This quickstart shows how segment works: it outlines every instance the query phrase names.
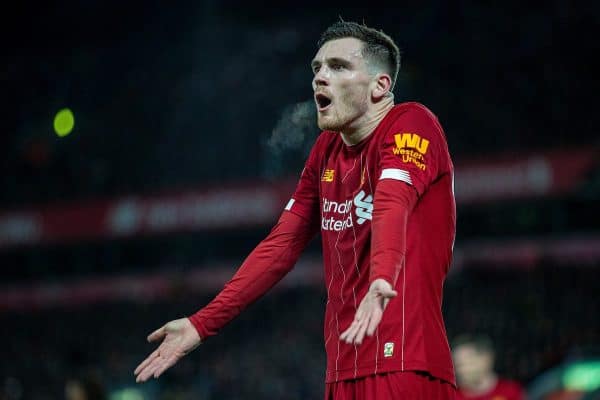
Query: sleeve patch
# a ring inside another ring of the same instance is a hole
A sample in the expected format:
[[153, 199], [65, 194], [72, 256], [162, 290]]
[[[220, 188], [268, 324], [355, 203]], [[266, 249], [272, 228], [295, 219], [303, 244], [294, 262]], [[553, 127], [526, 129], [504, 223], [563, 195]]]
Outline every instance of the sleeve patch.
[[411, 180], [409, 172], [401, 169], [390, 168], [382, 170], [379, 180], [388, 179], [393, 179], [397, 180], [402, 181], [411, 185], [412, 185], [412, 180]]
[[417, 134], [405, 132], [406, 133], [399, 133], [394, 135], [395, 147], [392, 148], [393, 154], [401, 157], [403, 163], [412, 163], [418, 168], [424, 171], [426, 170], [426, 162], [424, 157], [427, 152], [429, 145], [429, 140], [423, 138]]

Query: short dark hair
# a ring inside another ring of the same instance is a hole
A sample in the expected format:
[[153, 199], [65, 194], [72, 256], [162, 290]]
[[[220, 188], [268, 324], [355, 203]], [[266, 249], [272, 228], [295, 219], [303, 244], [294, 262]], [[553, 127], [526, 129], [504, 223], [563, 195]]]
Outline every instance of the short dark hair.
[[363, 42], [364, 46], [362, 52], [364, 56], [369, 58], [384, 67], [391, 78], [391, 90], [394, 88], [400, 66], [400, 50], [391, 37], [383, 32], [359, 23], [341, 20], [328, 27], [322, 34], [317, 44], [320, 49], [328, 41], [345, 38], [355, 38]]
[[478, 353], [494, 353], [494, 350], [492, 341], [487, 335], [481, 334], [463, 334], [456, 337], [452, 342], [452, 347], [455, 348], [464, 345], [472, 346]]

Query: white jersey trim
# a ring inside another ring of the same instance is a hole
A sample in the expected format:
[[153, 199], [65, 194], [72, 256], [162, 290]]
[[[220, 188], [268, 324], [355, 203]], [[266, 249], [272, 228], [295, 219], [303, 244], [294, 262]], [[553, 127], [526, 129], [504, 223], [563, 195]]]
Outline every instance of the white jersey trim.
[[285, 207], [285, 210], [290, 211], [292, 207], [295, 202], [295, 199], [291, 198]]
[[411, 180], [409, 172], [404, 170], [392, 168], [388, 169], [383, 169], [380, 178], [380, 180], [387, 179], [393, 179], [402, 181], [411, 185], [412, 185], [412, 180]]

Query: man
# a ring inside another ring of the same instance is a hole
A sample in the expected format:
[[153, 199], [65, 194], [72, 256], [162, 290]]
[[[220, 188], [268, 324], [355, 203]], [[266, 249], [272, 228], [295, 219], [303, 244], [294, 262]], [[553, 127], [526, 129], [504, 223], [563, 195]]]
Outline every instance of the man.
[[148, 337], [149, 341], [162, 340], [161, 346], [135, 369], [138, 382], [157, 377], [236, 316], [242, 309], [262, 295], [291, 269], [310, 240], [321, 231], [327, 294], [324, 334], [327, 358], [325, 399], [454, 399], [454, 374], [441, 311], [442, 287], [451, 259], [455, 228], [455, 205], [453, 191], [453, 168], [443, 131], [436, 117], [419, 103], [394, 104], [392, 90], [398, 73], [400, 57], [398, 48], [387, 35], [363, 25], [342, 21], [331, 26], [321, 36], [317, 53], [311, 64], [314, 75], [312, 83], [321, 132], [307, 160], [296, 190], [272, 231], [247, 258], [233, 278], [210, 304], [190, 317], [169, 322]]
[[523, 400], [525, 396], [524, 391], [519, 383], [501, 378], [494, 372], [494, 353], [491, 341], [488, 337], [481, 335], [461, 335], [453, 341], [453, 355], [459, 387], [458, 398], [467, 400]]

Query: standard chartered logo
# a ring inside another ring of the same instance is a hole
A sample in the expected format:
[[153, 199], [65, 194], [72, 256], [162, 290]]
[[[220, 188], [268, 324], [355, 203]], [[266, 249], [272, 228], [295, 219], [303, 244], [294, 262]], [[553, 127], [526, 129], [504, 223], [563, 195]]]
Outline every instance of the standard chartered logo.
[[[373, 199], [372, 195], [366, 195], [365, 191], [361, 191], [351, 200], [349, 199], [343, 202], [339, 202], [333, 201], [323, 198], [323, 206], [322, 229], [328, 231], [341, 231], [354, 226], [354, 219], [352, 211], [353, 207], [356, 215], [355, 221], [358, 225], [362, 225], [367, 220], [372, 220], [373, 203]], [[333, 216], [324, 217], [326, 213], [333, 213]]]

